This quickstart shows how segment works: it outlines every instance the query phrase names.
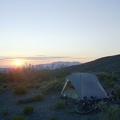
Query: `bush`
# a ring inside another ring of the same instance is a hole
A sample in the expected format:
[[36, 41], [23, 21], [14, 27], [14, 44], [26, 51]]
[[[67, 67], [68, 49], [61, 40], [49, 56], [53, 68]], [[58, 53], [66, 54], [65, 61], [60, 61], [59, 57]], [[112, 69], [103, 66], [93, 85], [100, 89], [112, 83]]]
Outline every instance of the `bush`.
[[108, 107], [106, 111], [102, 111], [102, 112], [98, 114], [99, 119], [102, 120], [119, 120], [120, 116], [120, 108], [119, 108], [116, 106], [111, 106], [109, 107]]
[[37, 94], [39, 95], [36, 95], [33, 97], [26, 99], [19, 99], [17, 103], [20, 104], [28, 103], [36, 101], [40, 101], [45, 97], [41, 94]]
[[3, 84], [3, 88], [5, 89], [9, 87], [8, 86], [7, 84]]
[[120, 85], [115, 85], [114, 88], [115, 93], [119, 99], [120, 97]]
[[102, 112], [106, 112], [106, 111], [108, 108], [108, 106], [106, 102], [108, 101], [102, 101], [100, 102], [99, 102], [98, 106], [100, 111]]
[[53, 116], [52, 116], [47, 119], [49, 120], [57, 120], [57, 118]]
[[58, 79], [53, 79], [53, 80], [45, 82], [45, 84], [43, 84], [41, 88], [44, 94], [47, 94], [53, 92], [51, 91], [61, 90], [63, 86], [62, 81]]
[[8, 79], [8, 74], [4, 72], [5, 73], [0, 73], [0, 82], [2, 83], [6, 83]]
[[109, 81], [106, 83], [108, 87], [114, 87], [114, 86], [116, 83], [116, 81]]
[[2, 110], [1, 113], [2, 116], [5, 116], [9, 114], [9, 110], [6, 108]]
[[23, 95], [21, 94], [26, 94], [27, 92], [27, 91], [26, 87], [20, 86], [18, 86], [14, 88], [14, 93], [16, 94]]
[[59, 102], [55, 103], [55, 107], [54, 105], [55, 109], [59, 110], [57, 109], [64, 109], [65, 108], [65, 104], [62, 102]]
[[22, 104], [27, 103], [27, 100], [25, 99], [20, 99], [16, 102], [19, 104]]
[[33, 98], [33, 101], [40, 101], [45, 97], [41, 94], [37, 94], [39, 95], [35, 95]]
[[0, 93], [4, 92], [3, 91], [3, 89], [0, 85]]
[[18, 115], [14, 116], [12, 120], [25, 120], [23, 116], [19, 116]]
[[115, 83], [116, 85], [117, 78], [115, 74], [114, 73], [110, 74], [102, 72], [100, 73], [96, 73], [96, 74], [100, 80], [103, 84], [104, 88], [113, 87], [114, 87]]
[[23, 109], [23, 114], [26, 115], [32, 114], [34, 110], [34, 107], [32, 106], [25, 106]]

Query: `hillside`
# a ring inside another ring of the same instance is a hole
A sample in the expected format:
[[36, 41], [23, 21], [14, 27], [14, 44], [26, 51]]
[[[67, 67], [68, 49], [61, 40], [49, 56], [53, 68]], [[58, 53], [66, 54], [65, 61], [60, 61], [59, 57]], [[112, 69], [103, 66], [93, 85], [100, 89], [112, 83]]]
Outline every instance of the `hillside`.
[[111, 56], [100, 58], [90, 62], [79, 65], [72, 66], [67, 68], [67, 70], [69, 70], [71, 72], [105, 72], [112, 73], [112, 72], [119, 76], [120, 78], [120, 55], [114, 55], [116, 56]]

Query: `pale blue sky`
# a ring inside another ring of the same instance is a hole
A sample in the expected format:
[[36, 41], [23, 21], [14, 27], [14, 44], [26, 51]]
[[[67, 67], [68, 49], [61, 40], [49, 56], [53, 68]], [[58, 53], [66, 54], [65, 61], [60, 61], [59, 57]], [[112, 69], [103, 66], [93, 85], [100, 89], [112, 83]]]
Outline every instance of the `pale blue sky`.
[[0, 0], [0, 66], [10, 64], [9, 61], [18, 58], [29, 60], [29, 63], [33, 64], [44, 63], [55, 61], [75, 61], [86, 62], [100, 57], [118, 54], [120, 53], [120, 0]]

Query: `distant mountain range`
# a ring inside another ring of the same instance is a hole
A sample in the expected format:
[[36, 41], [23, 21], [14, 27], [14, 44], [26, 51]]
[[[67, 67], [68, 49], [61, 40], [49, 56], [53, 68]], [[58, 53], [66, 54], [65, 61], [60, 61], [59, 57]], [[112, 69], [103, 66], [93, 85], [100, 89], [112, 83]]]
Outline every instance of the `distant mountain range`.
[[81, 65], [81, 63], [79, 62], [74, 61], [72, 62], [65, 62], [59, 61], [57, 62], [50, 63], [46, 64], [43, 64], [35, 65], [35, 67], [39, 68], [37, 69], [41, 68], [45, 68], [54, 69], [66, 67], [77, 65]]
[[7, 68], [0, 68], [0, 73], [2, 72], [4, 72], [2, 73], [7, 72]]
[[[57, 62], [49, 63], [47, 64], [43, 64], [33, 65], [34, 68], [41, 69], [57, 69], [60, 68], [58, 69], [71, 66], [75, 65], [79, 65], [82, 63], [74, 61], [72, 62], [65, 62], [59, 61]], [[0, 72], [7, 72], [8, 70], [8, 68], [0, 68]]]

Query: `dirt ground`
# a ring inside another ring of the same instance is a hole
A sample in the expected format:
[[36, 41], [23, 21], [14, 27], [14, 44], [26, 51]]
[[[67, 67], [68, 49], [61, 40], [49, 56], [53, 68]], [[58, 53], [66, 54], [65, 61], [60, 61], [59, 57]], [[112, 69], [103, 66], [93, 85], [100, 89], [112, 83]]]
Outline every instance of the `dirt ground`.
[[26, 99], [33, 96], [37, 94], [39, 94], [42, 92], [38, 89], [29, 89], [27, 94], [23, 95], [18, 95], [14, 94], [13, 88], [9, 90], [5, 91], [4, 92], [0, 94], [0, 111], [4, 110], [2, 109], [6, 109], [10, 112], [9, 113], [8, 115], [4, 115], [0, 114], [0, 120], [12, 120], [15, 115], [23, 115], [22, 111], [23, 111], [24, 106], [29, 105], [34, 107], [34, 112], [32, 114], [28, 115], [24, 115], [25, 120], [89, 120], [93, 119], [95, 120], [95, 115], [91, 114], [87, 115], [81, 115], [76, 113], [75, 110], [75, 104], [71, 103], [70, 103], [63, 109], [57, 110], [54, 108], [55, 104], [59, 101], [64, 102], [66, 101], [61, 100], [60, 97], [60, 91], [50, 93], [50, 94], [44, 96], [44, 99], [41, 101], [32, 102], [23, 104], [17, 104], [17, 101], [20, 99]]

